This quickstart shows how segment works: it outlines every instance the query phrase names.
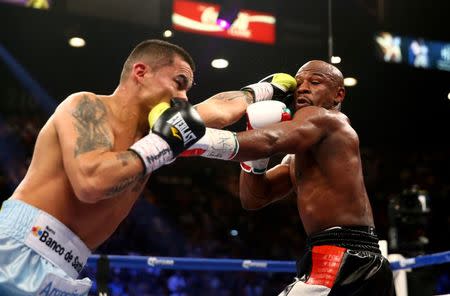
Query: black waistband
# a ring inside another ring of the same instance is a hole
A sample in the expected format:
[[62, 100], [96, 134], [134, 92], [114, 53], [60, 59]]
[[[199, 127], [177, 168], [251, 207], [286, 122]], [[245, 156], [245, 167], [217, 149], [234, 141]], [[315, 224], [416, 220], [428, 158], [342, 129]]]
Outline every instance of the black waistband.
[[324, 245], [333, 245], [357, 251], [368, 251], [377, 253], [381, 253], [379, 249], [378, 240], [374, 227], [370, 226], [346, 226], [340, 227], [333, 227], [320, 232], [315, 233], [307, 237], [307, 248], [312, 248], [313, 246]]

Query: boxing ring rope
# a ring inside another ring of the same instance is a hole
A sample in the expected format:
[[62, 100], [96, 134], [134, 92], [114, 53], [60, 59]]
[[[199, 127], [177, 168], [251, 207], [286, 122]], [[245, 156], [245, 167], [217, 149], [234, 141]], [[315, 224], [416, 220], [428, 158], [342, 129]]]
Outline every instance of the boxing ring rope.
[[[153, 268], [179, 270], [202, 270], [225, 271], [244, 271], [267, 272], [296, 272], [296, 261], [290, 261], [254, 260], [228, 259], [194, 258], [184, 257], [161, 257], [108, 255], [107, 258], [111, 267], [116, 268], [121, 268], [140, 269]], [[394, 271], [447, 263], [450, 263], [450, 251], [443, 252], [413, 257], [391, 262], [391, 267]], [[92, 255], [88, 259], [87, 266], [95, 266], [102, 255]]]
[[[88, 258], [87, 266], [94, 267], [102, 267], [103, 272], [107, 272], [103, 267], [112, 268], [145, 269], [152, 268], [156, 269], [179, 270], [212, 271], [238, 271], [261, 272], [277, 272], [296, 273], [296, 261], [284, 261], [240, 259], [224, 259], [202, 258], [176, 257], [131, 256], [113, 255], [93, 255]], [[392, 254], [388, 255], [394, 275], [395, 290], [398, 296], [408, 296], [408, 285], [406, 276], [406, 272], [414, 268], [441, 264], [450, 263], [450, 251], [441, 252], [414, 257], [406, 258], [399, 254]], [[106, 283], [103, 279], [102, 286], [107, 287]], [[97, 295], [108, 295], [102, 292]], [[107, 291], [106, 287], [103, 291]]]

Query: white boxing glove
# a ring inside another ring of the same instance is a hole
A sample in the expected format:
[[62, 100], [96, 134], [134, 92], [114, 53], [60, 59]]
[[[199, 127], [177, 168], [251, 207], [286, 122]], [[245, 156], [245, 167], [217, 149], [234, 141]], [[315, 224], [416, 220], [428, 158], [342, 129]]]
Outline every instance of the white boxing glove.
[[254, 103], [248, 106], [246, 111], [247, 117], [247, 129], [257, 129], [265, 127], [272, 124], [292, 119], [291, 118], [290, 111], [283, 102], [271, 100]]
[[[270, 100], [268, 101], [263, 101], [252, 104], [247, 107], [247, 130], [262, 128], [272, 124], [292, 119], [291, 118], [291, 115], [289, 110], [283, 102]], [[249, 161], [241, 162], [241, 169], [248, 173], [259, 174], [263, 174], [266, 172], [270, 158], [264, 158], [263, 159], [253, 160]]]

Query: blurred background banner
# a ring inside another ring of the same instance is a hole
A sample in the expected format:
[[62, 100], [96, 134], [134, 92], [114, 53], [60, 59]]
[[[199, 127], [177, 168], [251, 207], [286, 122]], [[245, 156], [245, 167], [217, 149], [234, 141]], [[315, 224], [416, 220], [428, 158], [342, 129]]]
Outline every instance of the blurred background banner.
[[179, 0], [175, 0], [172, 17], [173, 25], [173, 29], [225, 38], [240, 39], [246, 41], [274, 44], [275, 40], [275, 28], [276, 20], [275, 16], [267, 13], [247, 10], [241, 10], [237, 9], [229, 15], [223, 12], [222, 6], [201, 2]]
[[12, 4], [20, 6], [28, 7], [38, 9], [49, 9], [51, 8], [52, 0], [1, 0], [0, 2], [6, 3], [8, 4]]
[[428, 40], [418, 37], [408, 37], [393, 35], [388, 32], [380, 32], [375, 37], [378, 46], [379, 58], [385, 62], [398, 63], [404, 63], [410, 66], [418, 68], [433, 69], [446, 71], [450, 71], [450, 42], [436, 41]]

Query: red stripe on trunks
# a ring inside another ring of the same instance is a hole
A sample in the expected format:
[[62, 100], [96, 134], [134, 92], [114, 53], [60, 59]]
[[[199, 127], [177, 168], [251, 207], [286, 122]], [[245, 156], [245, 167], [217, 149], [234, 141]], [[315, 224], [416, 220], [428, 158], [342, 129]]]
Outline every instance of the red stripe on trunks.
[[314, 246], [312, 250], [312, 268], [310, 276], [306, 283], [309, 284], [320, 285], [325, 286], [331, 289], [336, 279], [346, 248], [339, 247], [335, 246], [325, 246]]

